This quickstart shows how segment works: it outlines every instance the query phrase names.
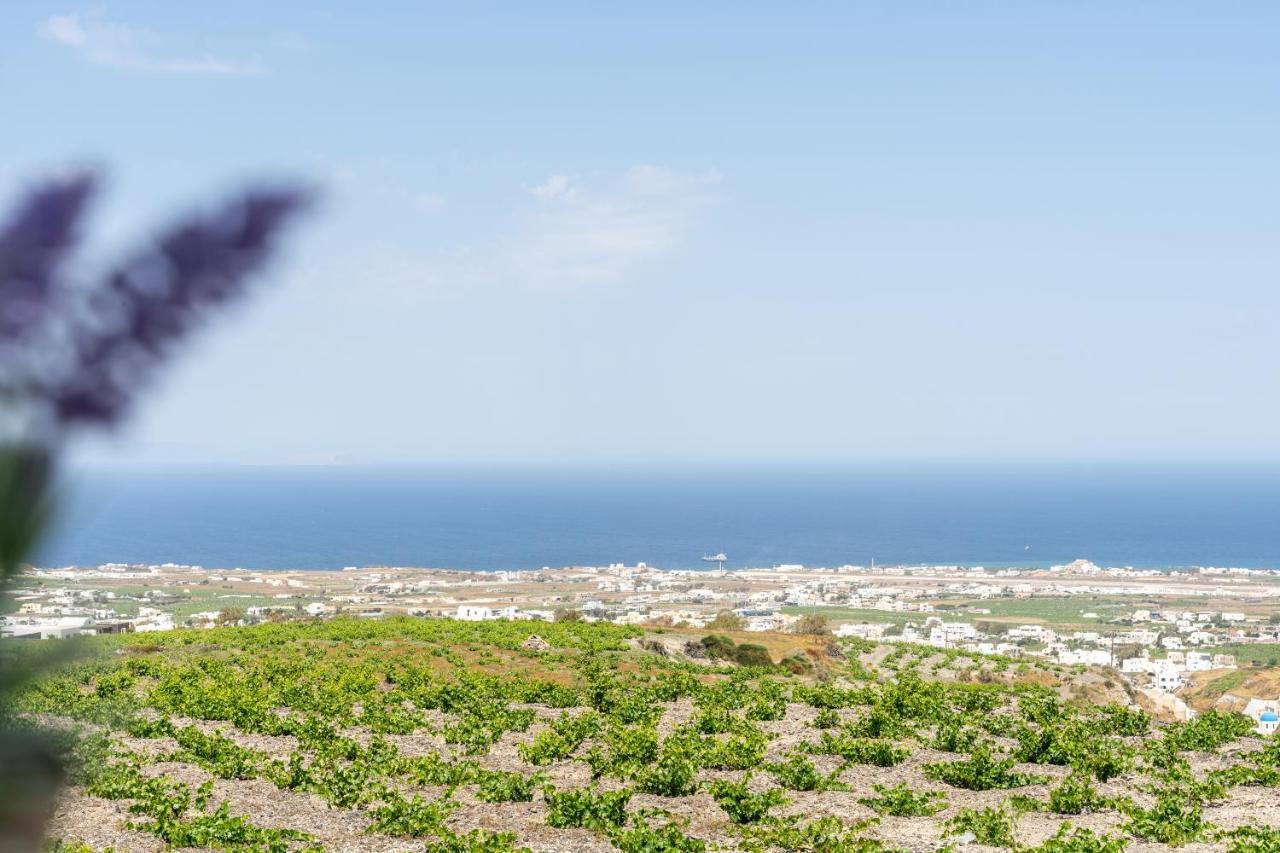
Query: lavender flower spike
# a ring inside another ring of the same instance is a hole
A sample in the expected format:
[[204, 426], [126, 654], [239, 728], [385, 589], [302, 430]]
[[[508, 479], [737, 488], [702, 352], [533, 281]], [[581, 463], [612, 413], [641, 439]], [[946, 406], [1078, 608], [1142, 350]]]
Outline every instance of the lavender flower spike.
[[119, 421], [137, 388], [177, 342], [187, 335], [209, 309], [242, 294], [249, 278], [265, 265], [284, 226], [311, 203], [311, 192], [296, 188], [253, 189], [208, 216], [192, 218], [177, 225], [151, 246], [111, 273], [90, 298], [88, 316], [73, 333], [74, 361], [69, 371], [48, 389], [58, 421], [63, 427]]
[[98, 181], [91, 172], [76, 172], [60, 179], [53, 180], [31, 193], [0, 232], [0, 346], [30, 335], [43, 321], [56, 290], [54, 276], [62, 258], [75, 244], [76, 227], [86, 203], [94, 192]]

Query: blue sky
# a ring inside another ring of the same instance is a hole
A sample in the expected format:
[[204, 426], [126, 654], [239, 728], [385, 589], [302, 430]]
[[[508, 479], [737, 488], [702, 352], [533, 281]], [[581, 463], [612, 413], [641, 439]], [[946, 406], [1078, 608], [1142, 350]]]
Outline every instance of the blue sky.
[[1280, 459], [1280, 338], [1276, 331], [1280, 258], [1280, 9], [1269, 3], [682, 3], [332, 4], [288, 2], [45, 4], [18, 1], [0, 5], [0, 187], [9, 195], [42, 169], [89, 161], [110, 168], [110, 194], [96, 211], [93, 259], [109, 258], [148, 225], [247, 176], [299, 174], [326, 186], [326, 202], [255, 299], [203, 334], [121, 435], [89, 454], [121, 461], [568, 463], [931, 460]]

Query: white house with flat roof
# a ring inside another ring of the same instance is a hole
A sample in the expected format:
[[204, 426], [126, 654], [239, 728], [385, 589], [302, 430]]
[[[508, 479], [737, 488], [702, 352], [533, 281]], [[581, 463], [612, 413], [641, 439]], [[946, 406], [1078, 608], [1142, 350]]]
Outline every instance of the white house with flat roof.
[[1158, 691], [1167, 692], [1175, 691], [1183, 686], [1182, 669], [1176, 665], [1159, 660], [1154, 668], [1152, 674], [1152, 687]]
[[457, 610], [455, 618], [461, 621], [484, 621], [502, 619], [513, 619], [517, 618], [518, 611], [516, 607], [512, 606], [496, 609], [488, 607], [475, 605], [460, 605]]
[[75, 636], [96, 634], [89, 617], [72, 616], [25, 620], [7, 620], [0, 628], [0, 637], [18, 639], [62, 639]]

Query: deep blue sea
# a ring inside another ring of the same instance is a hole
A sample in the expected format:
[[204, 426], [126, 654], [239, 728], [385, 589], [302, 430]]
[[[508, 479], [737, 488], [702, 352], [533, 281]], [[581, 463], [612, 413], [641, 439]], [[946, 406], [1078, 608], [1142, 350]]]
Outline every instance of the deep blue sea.
[[720, 469], [642, 472], [473, 471], [361, 467], [81, 470], [66, 475], [57, 533], [39, 558], [40, 565], [95, 565], [105, 562], [180, 562], [212, 567], [299, 568], [388, 565], [489, 569], [644, 562], [665, 568], [704, 567], [699, 557], [724, 550], [731, 566], [925, 563], [1046, 566], [1084, 556], [1103, 565], [1280, 567], [1280, 467], [1106, 466], [1075, 467], [882, 466], [876, 467]]

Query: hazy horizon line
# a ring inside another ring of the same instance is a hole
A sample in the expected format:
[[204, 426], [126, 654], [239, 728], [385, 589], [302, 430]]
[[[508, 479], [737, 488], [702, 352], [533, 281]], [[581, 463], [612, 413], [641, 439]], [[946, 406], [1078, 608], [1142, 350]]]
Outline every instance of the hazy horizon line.
[[459, 471], [601, 473], [670, 473], [708, 471], [828, 470], [871, 469], [1072, 469], [1084, 471], [1092, 469], [1149, 469], [1202, 468], [1239, 469], [1280, 467], [1280, 458], [1095, 458], [1010, 458], [992, 459], [940, 458], [717, 460], [654, 459], [593, 461], [495, 460], [382, 460], [327, 462], [192, 460], [171, 461], [143, 460], [71, 459], [63, 470], [228, 470], [404, 470]]

